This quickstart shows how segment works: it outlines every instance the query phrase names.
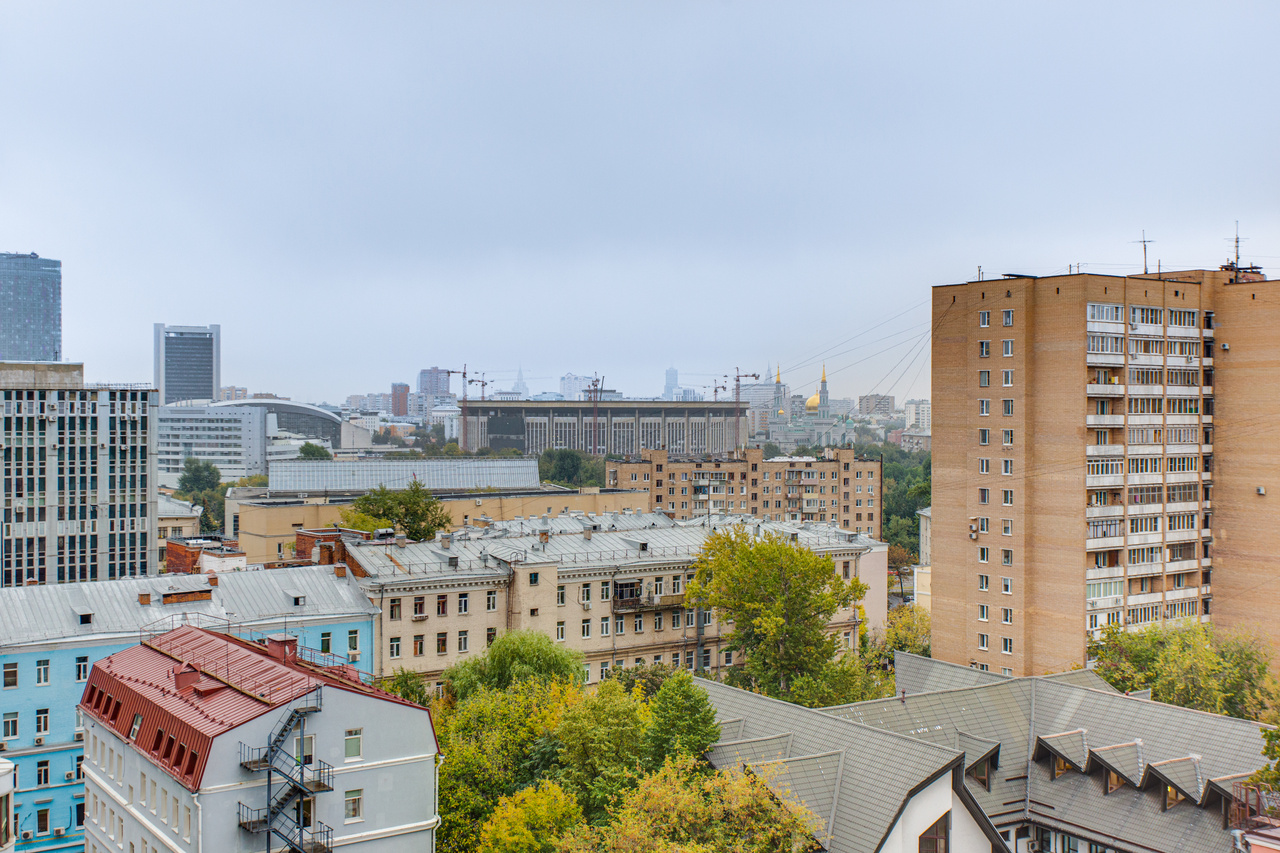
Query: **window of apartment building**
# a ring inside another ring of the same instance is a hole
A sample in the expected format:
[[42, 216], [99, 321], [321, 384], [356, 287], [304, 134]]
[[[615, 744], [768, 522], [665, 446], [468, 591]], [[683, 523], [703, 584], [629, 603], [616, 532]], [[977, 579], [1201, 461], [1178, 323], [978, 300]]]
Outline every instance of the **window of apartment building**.
[[1163, 309], [1154, 307], [1134, 306], [1130, 306], [1130, 323], [1137, 323], [1158, 325], [1162, 323]]
[[19, 737], [19, 716], [17, 712], [8, 712], [3, 714], [3, 727], [2, 736], [5, 740]]
[[1002, 442], [1004, 447], [1012, 446], [1014, 443], [1014, 431], [1011, 429], [1006, 429], [1002, 431]]
[[362, 758], [362, 728], [357, 728], [353, 729], [346, 729], [344, 737], [344, 759], [348, 761], [358, 760]]
[[1196, 513], [1176, 513], [1168, 516], [1168, 531], [1175, 531], [1192, 530], [1197, 528], [1197, 517]]
[[623, 635], [625, 632], [625, 617], [621, 615], [615, 615], [614, 633], [617, 635]]
[[566, 636], [565, 623], [564, 621], [558, 621], [556, 624], [556, 640], [561, 641], [565, 640]]
[[1013, 474], [1013, 459], [1002, 459], [1002, 475], [1009, 476]]
[[36, 671], [35, 682], [38, 685], [48, 685], [50, 678], [50, 661], [47, 659], [39, 659], [36, 663], [35, 673]]
[[985, 533], [989, 532], [989, 517], [978, 517], [978, 531], [981, 533]]
[[1006, 489], [1002, 491], [1002, 506], [1013, 506], [1013, 490]]
[[492, 612], [497, 610], [497, 590], [488, 590], [486, 593], [486, 610]]
[[989, 387], [990, 383], [990, 370], [980, 370], [978, 373], [978, 383], [979, 387]]
[[1087, 319], [1108, 322], [1123, 322], [1123, 306], [1118, 304], [1109, 304], [1089, 303], [1087, 307]]
[[1013, 654], [1013, 642], [1012, 638], [1006, 638], [1002, 638], [1002, 645], [1001, 652], [1004, 654]]
[[1003, 370], [1003, 387], [1012, 387], [1013, 383], [1013, 370]]
[[591, 638], [591, 620], [588, 618], [583, 618], [581, 625], [581, 634], [582, 638]]
[[978, 574], [978, 587], [979, 591], [987, 591], [989, 588], [989, 576], [985, 574]]
[[[497, 629], [494, 627], [488, 627], [486, 630], [486, 647], [491, 646], [495, 640], [497, 635]], [[532, 615], [536, 615], [536, 609], [530, 613]]]
[[391, 637], [389, 641], [389, 657], [393, 659], [398, 659], [401, 655], [401, 638], [397, 636], [395, 637]]
[[436, 606], [437, 616], [443, 616], [447, 615], [448, 609], [448, 594], [437, 595], [437, 601]]
[[1001, 577], [1002, 585], [1002, 594], [1011, 595], [1013, 582], [1011, 578], [1007, 577]]
[[1002, 519], [1002, 535], [1007, 536], [1013, 536], [1013, 523], [1012, 519]]
[[990, 311], [979, 311], [979, 325], [982, 329], [990, 326]]
[[600, 617], [600, 636], [609, 636], [610, 632], [610, 617], [606, 616]]
[[1170, 309], [1168, 317], [1168, 325], [1175, 326], [1193, 328], [1196, 326], [1197, 312], [1193, 310], [1176, 310]]
[[990, 458], [978, 458], [979, 468], [979, 474], [988, 474], [990, 469]]
[[979, 416], [988, 416], [990, 413], [990, 399], [979, 399], [978, 402]]
[[653, 616], [654, 628], [654, 632], [663, 630], [664, 614], [661, 612], [655, 612]]
[[389, 606], [389, 619], [393, 621], [400, 620], [401, 618], [401, 598], [391, 598]]
[[425, 635], [414, 635], [413, 640], [413, 652], [414, 656], [421, 656], [425, 654]]
[[610, 600], [611, 587], [609, 581], [603, 581], [600, 585], [601, 588], [600, 593], [600, 597], [601, 601], [606, 601]]
[[467, 652], [469, 649], [469, 642], [468, 631], [462, 630], [458, 632], [457, 644], [458, 644], [458, 652]]
[[348, 631], [348, 653], [358, 653], [359, 649], [359, 633], [358, 629], [352, 629]]
[[1002, 608], [1002, 624], [1011, 625], [1013, 621], [1013, 609], [1005, 607], [1007, 608]]
[[978, 620], [984, 622], [989, 621], [989, 607], [985, 604], [980, 604], [978, 607]]
[[1014, 341], [1010, 339], [1002, 340], [1002, 353], [1004, 357], [1012, 357], [1014, 353]]
[[681, 627], [681, 619], [682, 611], [678, 610], [673, 610], [671, 613], [671, 624], [673, 629], [677, 629]]
[[978, 504], [985, 505], [989, 503], [990, 490], [985, 488], [978, 488]]
[[1014, 399], [1002, 399], [1002, 415], [1008, 417], [1013, 416], [1014, 412]]
[[979, 358], [986, 358], [990, 356], [990, 340], [985, 340], [983, 341], [979, 341]]
[[465, 614], [469, 613], [469, 593], [459, 593], [458, 595], [457, 610], [458, 614]]
[[540, 577], [538, 572], [530, 572], [528, 576], [529, 584], [531, 586], [538, 585], [539, 583]]
[[989, 445], [989, 441], [990, 429], [983, 428], [978, 430], [978, 438], [979, 444], [984, 446]]
[[[413, 599], [413, 616], [418, 617], [425, 617], [426, 613], [425, 608], [425, 596], [415, 596]], [[399, 609], [397, 609], [395, 618], [399, 618]]]
[[1134, 516], [1129, 518], [1129, 531], [1132, 534], [1149, 533], [1157, 533], [1160, 529], [1160, 521], [1161, 517], [1158, 515], [1146, 515], [1144, 516]]
[[981, 563], [985, 563], [989, 561], [989, 548], [985, 546], [980, 546], [978, 549], [978, 561]]
[[1013, 327], [1014, 309], [1004, 309], [1002, 312], [1002, 322], [1004, 327]]
[[320, 651], [327, 654], [332, 652], [332, 632], [321, 632], [320, 639]]
[[987, 633], [978, 633], [978, 646], [979, 650], [987, 650], [989, 646], [989, 638]]
[[1002, 549], [1001, 553], [1002, 559], [1002, 565], [1007, 566], [1013, 566], [1013, 553], [1011, 549]]
[[591, 585], [588, 583], [583, 583], [580, 588], [580, 602], [585, 603], [591, 602], [592, 598], [592, 594]]
[[680, 594], [682, 590], [682, 575], [672, 575], [672, 594]]
[[363, 795], [363, 789], [355, 789], [353, 790], [346, 790], [344, 796], [344, 823], [349, 823], [358, 822], [363, 820], [363, 809], [362, 805]]
[[436, 636], [436, 654], [441, 655], [447, 653], [447, 632], [439, 632]]
[[633, 632], [638, 634], [643, 632], [643, 614], [638, 613], [634, 615], [633, 622]]
[[75, 681], [81, 682], [87, 681], [89, 673], [89, 664], [87, 656], [77, 656], [75, 666]]

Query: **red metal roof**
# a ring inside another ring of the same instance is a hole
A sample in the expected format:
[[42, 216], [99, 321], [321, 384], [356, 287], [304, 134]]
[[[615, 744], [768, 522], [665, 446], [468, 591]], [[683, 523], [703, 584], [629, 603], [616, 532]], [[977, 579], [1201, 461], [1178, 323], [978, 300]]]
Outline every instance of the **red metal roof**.
[[80, 705], [81, 709], [131, 743], [192, 791], [198, 790], [215, 737], [302, 696], [321, 684], [415, 707], [419, 706], [367, 685], [348, 673], [329, 670], [301, 661], [284, 646], [269, 648], [253, 642], [185, 625], [95, 663]]

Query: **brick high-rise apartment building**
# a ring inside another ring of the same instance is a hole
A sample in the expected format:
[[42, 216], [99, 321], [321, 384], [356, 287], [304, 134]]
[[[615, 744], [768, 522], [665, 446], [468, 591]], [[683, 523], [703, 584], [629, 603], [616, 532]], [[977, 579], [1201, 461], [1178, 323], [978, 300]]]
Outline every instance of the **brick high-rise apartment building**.
[[606, 482], [610, 488], [639, 489], [650, 492], [650, 511], [664, 513], [675, 520], [688, 520], [714, 513], [749, 515], [764, 521], [825, 522], [880, 540], [883, 516], [882, 460], [861, 457], [852, 449], [828, 448], [823, 457], [778, 457], [766, 459], [760, 449], [749, 449], [724, 457], [674, 457], [664, 450], [642, 450], [640, 458], [607, 463]]
[[1122, 277], [1081, 274], [1040, 278], [1017, 276], [933, 288], [933, 319], [933, 654], [942, 659], [1019, 676], [1060, 670], [1086, 662], [1086, 641], [1111, 623], [1139, 629], [1159, 622], [1212, 621], [1224, 627], [1256, 627], [1275, 613], [1280, 600], [1280, 562], [1275, 545], [1276, 512], [1268, 503], [1280, 485], [1280, 455], [1274, 430], [1280, 414], [1273, 389], [1280, 378], [1280, 293], [1254, 269], [1218, 269]]

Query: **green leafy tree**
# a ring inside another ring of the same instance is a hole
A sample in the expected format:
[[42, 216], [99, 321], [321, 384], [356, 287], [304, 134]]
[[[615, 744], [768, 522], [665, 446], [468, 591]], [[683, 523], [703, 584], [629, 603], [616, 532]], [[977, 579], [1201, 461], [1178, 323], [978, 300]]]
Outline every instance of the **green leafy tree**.
[[1154, 700], [1246, 719], [1259, 719], [1275, 707], [1275, 691], [1268, 674], [1271, 657], [1268, 641], [1256, 635], [1219, 633], [1208, 625], [1195, 623], [1181, 627], [1153, 626], [1142, 631], [1128, 632], [1110, 625], [1099, 640], [1090, 643], [1090, 655], [1097, 660], [1095, 672], [1119, 690], [1129, 691], [1151, 688]]
[[765, 459], [778, 457], [784, 455], [782, 449], [778, 444], [771, 442], [765, 442], [762, 446], [762, 452]]
[[640, 778], [644, 751], [645, 722], [641, 703], [626, 693], [616, 681], [606, 679], [595, 692], [565, 712], [556, 733], [561, 745], [559, 757], [561, 781], [576, 797], [589, 821], [598, 823], [606, 819], [609, 809], [625, 791], [633, 787]]
[[666, 679], [650, 703], [651, 718], [645, 734], [645, 745], [648, 769], [660, 768], [668, 757], [683, 756], [701, 759], [712, 744], [719, 740], [720, 734], [715, 711], [705, 691], [695, 684], [688, 670], [679, 670]]
[[882, 528], [882, 538], [889, 543], [891, 548], [899, 548], [907, 554], [917, 553], [919, 548], [919, 522], [917, 517], [891, 517], [886, 515], [887, 520]]
[[479, 689], [503, 690], [519, 681], [532, 679], [545, 681], [552, 680], [573, 684], [581, 680], [583, 655], [554, 642], [544, 633], [530, 629], [509, 632], [496, 638], [485, 653], [454, 665], [444, 671], [443, 679], [450, 694], [459, 702], [464, 701]]
[[428, 684], [422, 673], [412, 671], [402, 668], [396, 668], [391, 678], [380, 682], [379, 687], [404, 699], [423, 706], [430, 706], [432, 698]]
[[888, 673], [873, 660], [864, 658], [847, 650], [837, 659], [828, 663], [817, 673], [807, 673], [795, 678], [790, 697], [791, 701], [804, 706], [816, 708], [864, 701], [891, 696], [894, 692], [894, 676]]
[[1248, 783], [1272, 791], [1280, 790], [1280, 729], [1271, 728], [1262, 730], [1261, 734], [1264, 740], [1263, 757], [1268, 759], [1267, 763], [1249, 778]]
[[822, 850], [813, 833], [821, 828], [821, 822], [803, 806], [770, 790], [762, 779], [768, 775], [758, 770], [749, 775], [736, 768], [708, 773], [696, 773], [692, 759], [670, 761], [657, 772], [644, 778], [636, 789], [625, 792], [608, 825], [579, 825], [558, 841], [557, 853], [623, 853], [656, 851], [664, 853], [794, 853]]
[[629, 695], [639, 688], [641, 696], [647, 701], [655, 695], [667, 679], [680, 670], [668, 664], [646, 662], [629, 667], [612, 669], [610, 678], [618, 681]]
[[604, 487], [604, 459], [574, 449], [546, 450], [539, 458], [539, 477], [544, 481], [571, 487]]
[[356, 499], [352, 505], [355, 511], [376, 519], [386, 519], [405, 533], [407, 537], [414, 540], [426, 540], [432, 538], [437, 530], [449, 528], [453, 521], [447, 509], [415, 478], [405, 490], [391, 491], [382, 486]]
[[308, 460], [332, 460], [333, 457], [331, 452], [322, 446], [311, 442], [305, 442], [299, 450], [299, 459]]
[[931, 612], [916, 604], [905, 604], [891, 609], [887, 614], [883, 630], [875, 633], [870, 641], [867, 656], [869, 661], [885, 669], [893, 668], [895, 651], [903, 651], [926, 657], [931, 655]]
[[582, 813], [575, 800], [558, 785], [545, 779], [536, 788], [530, 787], [500, 800], [480, 831], [478, 853], [554, 853], [556, 840], [568, 830], [582, 822]]
[[695, 565], [696, 575], [687, 592], [692, 603], [717, 610], [722, 625], [730, 621], [734, 626], [729, 638], [729, 648], [745, 652], [745, 674], [761, 692], [784, 699], [788, 696], [792, 679], [801, 674], [819, 672], [834, 656], [837, 640], [826, 628], [832, 615], [840, 608], [849, 606], [866, 595], [867, 587], [857, 579], [842, 581], [830, 558], [817, 555], [772, 533], [756, 538], [740, 527], [731, 531], [715, 533], [706, 542]]
[[394, 528], [394, 522], [389, 519], [375, 517], [358, 511], [351, 506], [341, 508], [339, 526], [346, 529], [357, 530], [372, 532], [382, 529]]
[[177, 492], [190, 495], [216, 489], [221, 485], [221, 471], [210, 462], [200, 460], [189, 455], [184, 462], [183, 472], [180, 477]]

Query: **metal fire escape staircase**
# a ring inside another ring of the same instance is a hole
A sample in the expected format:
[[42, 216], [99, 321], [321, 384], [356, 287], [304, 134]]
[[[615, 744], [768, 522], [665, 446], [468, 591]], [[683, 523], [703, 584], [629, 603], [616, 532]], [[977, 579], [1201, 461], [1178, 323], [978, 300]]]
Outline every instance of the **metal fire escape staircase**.
[[314, 757], [309, 763], [286, 748], [289, 737], [296, 731], [305, 745], [307, 718], [322, 709], [322, 693], [319, 685], [298, 700], [272, 732], [266, 746], [256, 747], [240, 742], [240, 765], [251, 773], [266, 771], [266, 808], [255, 808], [239, 802], [239, 826], [250, 833], [266, 833], [266, 850], [270, 853], [272, 836], [278, 837], [293, 853], [332, 853], [332, 829], [318, 820], [303, 802], [316, 793], [333, 790], [333, 766]]

